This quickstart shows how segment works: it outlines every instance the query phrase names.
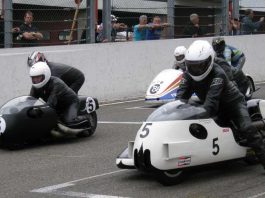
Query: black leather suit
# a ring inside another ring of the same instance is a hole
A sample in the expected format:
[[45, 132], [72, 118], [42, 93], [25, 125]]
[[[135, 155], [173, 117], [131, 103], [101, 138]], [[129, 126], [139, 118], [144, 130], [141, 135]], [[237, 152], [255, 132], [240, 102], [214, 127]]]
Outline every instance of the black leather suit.
[[79, 122], [81, 121], [77, 119], [77, 118], [79, 106], [79, 101], [78, 97], [75, 92], [71, 89], [60, 79], [52, 76], [48, 82], [44, 87], [38, 89], [34, 87], [31, 88], [30, 95], [36, 98], [40, 98], [44, 100], [49, 106], [56, 110], [57, 114], [58, 114], [60, 119], [68, 126], [74, 123]]
[[64, 64], [51, 62], [47, 62], [48, 65], [51, 71], [51, 75], [59, 78], [65, 82], [75, 93], [78, 93], [79, 90], [83, 84], [85, 80], [84, 74], [79, 70], [78, 69]]

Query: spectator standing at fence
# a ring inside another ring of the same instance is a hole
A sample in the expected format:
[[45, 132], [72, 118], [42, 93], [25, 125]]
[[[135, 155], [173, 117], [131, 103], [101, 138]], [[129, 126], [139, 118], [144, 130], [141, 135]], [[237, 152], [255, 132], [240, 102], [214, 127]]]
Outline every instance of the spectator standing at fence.
[[111, 22], [112, 26], [111, 37], [111, 41], [114, 42], [115, 42], [117, 35], [117, 33], [123, 31], [128, 29], [126, 28], [128, 28], [126, 24], [122, 23], [117, 23], [118, 18], [116, 16], [112, 15], [111, 16]]
[[151, 25], [147, 24], [148, 20], [146, 15], [141, 15], [139, 18], [139, 24], [134, 26], [134, 41], [137, 41], [146, 40], [146, 38], [147, 30], [151, 27], [149, 26]]
[[150, 28], [148, 29], [147, 30], [146, 36], [146, 40], [159, 40], [161, 36], [161, 34], [165, 27], [166, 28], [170, 26], [170, 24], [168, 23], [161, 23], [161, 18], [158, 16], [154, 16], [156, 17], [153, 17], [152, 23], [149, 23]]
[[184, 32], [183, 32], [186, 38], [187, 37], [198, 37], [203, 36], [207, 34], [206, 28], [202, 27], [199, 23], [199, 18], [198, 14], [195, 13], [190, 15], [190, 23], [184, 28]]
[[260, 29], [263, 24], [264, 20], [264, 17], [261, 17], [259, 21], [255, 22], [253, 22], [254, 13], [252, 9], [248, 9], [245, 11], [245, 15], [246, 15], [242, 20], [242, 34], [252, 34], [258, 30], [259, 29]]
[[37, 27], [33, 24], [32, 25], [33, 19], [33, 14], [31, 11], [27, 11], [24, 16], [24, 23], [19, 27], [20, 29], [20, 34], [18, 38], [18, 40], [21, 39], [21, 43], [23, 47], [30, 46], [34, 46], [38, 45], [38, 41], [42, 39], [43, 37], [43, 35], [39, 32]]
[[230, 11], [229, 13], [229, 21], [228, 25], [229, 35], [239, 35], [240, 33], [240, 23], [238, 19], [234, 18], [232, 18], [232, 15]]

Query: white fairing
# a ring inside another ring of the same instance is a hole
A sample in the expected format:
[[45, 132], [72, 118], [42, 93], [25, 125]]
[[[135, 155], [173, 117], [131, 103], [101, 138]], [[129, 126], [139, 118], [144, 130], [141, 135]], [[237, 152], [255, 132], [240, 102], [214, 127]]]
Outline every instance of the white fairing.
[[179, 87], [180, 81], [181, 81], [183, 72], [180, 70], [170, 69], [166, 69], [159, 73], [154, 79], [151, 83], [147, 90], [145, 98], [147, 102], [163, 102], [171, 100], [174, 100], [176, 96], [176, 92], [175, 90]]
[[3, 119], [0, 115], [0, 135], [4, 133], [6, 128], [6, 123], [4, 119], [4, 117]]
[[[151, 165], [160, 170], [167, 170], [192, 166], [207, 164], [222, 161], [239, 158], [246, 156], [246, 147], [240, 147], [235, 141], [231, 129], [219, 127], [212, 119], [203, 119], [201, 120], [184, 120], [174, 121], [152, 122], [145, 122], [138, 132], [136, 137], [133, 150], [137, 149], [139, 151], [142, 145], [144, 153], [146, 149], [150, 150]], [[189, 132], [190, 125], [196, 123], [204, 126], [208, 132], [208, 137], [204, 140], [196, 138]], [[145, 128], [149, 128], [149, 133], [147, 136]]]

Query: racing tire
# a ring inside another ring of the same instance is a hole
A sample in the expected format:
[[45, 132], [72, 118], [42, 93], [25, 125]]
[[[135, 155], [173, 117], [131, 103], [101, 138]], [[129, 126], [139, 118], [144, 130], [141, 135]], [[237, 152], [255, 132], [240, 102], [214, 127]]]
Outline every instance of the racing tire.
[[255, 90], [255, 86], [253, 80], [252, 81], [251, 77], [247, 77], [248, 79], [248, 87], [245, 94], [245, 98], [246, 100], [250, 100], [251, 99], [253, 94]]
[[165, 186], [170, 186], [175, 185], [180, 183], [184, 180], [185, 176], [185, 171], [183, 170], [178, 169], [174, 170], [162, 171], [162, 170], [157, 172], [156, 175], [156, 179], [157, 177], [158, 182]]
[[97, 115], [96, 111], [93, 112], [87, 115], [87, 118], [90, 123], [91, 127], [90, 125], [90, 129], [89, 129], [78, 134], [77, 133], [77, 137], [88, 137], [92, 136], [95, 132], [97, 127]]

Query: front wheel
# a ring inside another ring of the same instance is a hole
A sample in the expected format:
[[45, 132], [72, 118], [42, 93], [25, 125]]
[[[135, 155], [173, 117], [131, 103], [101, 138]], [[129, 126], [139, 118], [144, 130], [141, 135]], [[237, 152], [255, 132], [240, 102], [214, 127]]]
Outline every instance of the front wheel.
[[89, 121], [90, 125], [90, 129], [88, 129], [78, 134], [77, 137], [88, 137], [92, 136], [95, 132], [97, 127], [97, 114], [95, 110], [94, 112], [93, 112], [89, 114], [87, 114], [87, 120]]
[[178, 184], [182, 182], [185, 176], [185, 171], [183, 170], [178, 169], [174, 170], [170, 170], [164, 171], [161, 170], [156, 173], [156, 175], [158, 182], [165, 186], [169, 186]]
[[253, 94], [255, 90], [255, 86], [253, 80], [252, 81], [251, 77], [247, 77], [248, 79], [248, 85], [247, 89], [245, 93], [245, 97], [247, 101], [248, 100], [251, 99]]

